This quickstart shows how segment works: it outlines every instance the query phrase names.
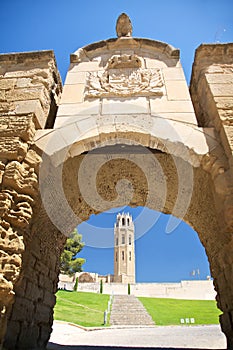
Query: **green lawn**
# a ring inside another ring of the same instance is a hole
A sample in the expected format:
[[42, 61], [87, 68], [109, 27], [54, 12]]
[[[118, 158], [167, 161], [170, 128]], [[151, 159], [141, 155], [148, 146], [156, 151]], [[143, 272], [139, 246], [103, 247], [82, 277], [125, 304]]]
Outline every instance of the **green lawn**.
[[104, 311], [106, 310], [108, 305], [109, 295], [99, 294], [84, 292], [79, 292], [65, 291], [61, 290], [56, 293], [57, 299], [56, 305], [54, 311], [54, 320], [62, 320], [67, 322], [71, 322], [76, 324], [88, 327], [89, 326], [103, 326], [104, 315]]
[[[148, 312], [152, 317], [156, 325], [176, 325], [180, 324], [180, 318], [195, 318], [195, 324], [219, 324], [219, 319], [218, 318], [221, 312], [217, 309], [215, 301], [195, 300], [166, 299], [162, 298], [154, 298], [140, 297], [139, 299], [144, 305]], [[106, 310], [108, 305], [109, 295], [84, 292], [73, 292], [60, 290], [56, 293], [57, 301], [54, 312], [54, 316], [55, 320], [61, 320], [88, 327], [99, 326], [103, 326], [104, 311]]]
[[156, 325], [176, 325], [180, 324], [180, 319], [191, 318], [195, 318], [195, 324], [219, 324], [219, 316], [221, 312], [217, 307], [215, 301], [209, 300], [186, 300], [174, 299], [152, 298], [140, 297], [139, 299], [143, 304], [153, 319]]

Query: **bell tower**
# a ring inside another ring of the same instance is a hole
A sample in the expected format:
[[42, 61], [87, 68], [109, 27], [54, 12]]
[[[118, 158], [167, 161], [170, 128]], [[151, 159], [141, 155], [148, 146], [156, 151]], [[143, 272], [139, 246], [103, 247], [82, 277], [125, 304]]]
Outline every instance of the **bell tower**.
[[134, 225], [132, 217], [129, 213], [119, 213], [114, 227], [114, 282], [123, 283], [135, 283], [135, 260], [134, 237]]

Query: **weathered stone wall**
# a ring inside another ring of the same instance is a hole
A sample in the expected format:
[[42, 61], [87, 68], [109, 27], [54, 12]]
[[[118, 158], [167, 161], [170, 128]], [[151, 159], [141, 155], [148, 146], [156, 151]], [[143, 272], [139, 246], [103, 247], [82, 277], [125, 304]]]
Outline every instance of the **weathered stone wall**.
[[[7, 349], [44, 348], [51, 332], [53, 308], [58, 277], [59, 259], [66, 237], [59, 232], [67, 234], [80, 222], [93, 214], [121, 205], [144, 206], [183, 218], [197, 231], [207, 253], [217, 294], [218, 305], [223, 312], [221, 323], [228, 340], [228, 347], [232, 349], [233, 325], [232, 253], [233, 249], [232, 230], [232, 192], [231, 99], [231, 82], [232, 64], [231, 59], [232, 45], [217, 45], [200, 48], [196, 55], [193, 72], [191, 91], [199, 125], [197, 123], [179, 59], [179, 52], [166, 44], [143, 39], [120, 38], [90, 45], [71, 56], [71, 64], [57, 117], [55, 122], [57, 103], [62, 90], [52, 51], [0, 55], [0, 113], [0, 200], [1, 222], [0, 259], [1, 343], [5, 335], [4, 345]], [[220, 78], [223, 72], [227, 79]], [[219, 91], [227, 96], [218, 96]]]
[[[32, 142], [36, 129], [43, 128], [52, 123], [56, 112], [56, 107], [61, 91], [61, 83], [52, 51], [0, 55], [0, 214], [1, 218], [0, 223], [0, 310], [1, 314], [0, 325], [0, 344], [2, 344], [6, 329], [8, 337], [11, 341], [9, 348], [20, 348], [15, 342], [23, 327], [29, 326], [27, 322], [30, 306], [33, 302], [27, 297], [30, 295], [35, 297], [32, 287], [36, 279], [36, 272], [31, 268], [32, 258], [28, 259], [29, 255], [35, 254], [36, 241], [31, 228], [31, 218], [39, 204], [38, 183], [38, 175], [41, 156], [33, 149]], [[25, 279], [24, 271], [31, 274], [31, 283]], [[39, 262], [34, 270], [41, 271], [42, 267]], [[42, 293], [41, 299], [48, 299], [47, 295]], [[43, 266], [43, 271], [48, 271], [48, 267]], [[29, 248], [34, 241], [34, 246]], [[13, 315], [18, 314], [17, 318]], [[54, 268], [50, 271], [53, 273]]]
[[233, 160], [232, 156], [233, 148], [233, 44], [227, 44], [201, 45], [196, 51], [192, 75], [190, 90], [199, 125], [202, 127], [214, 127], [216, 137], [224, 150], [224, 154], [217, 152], [213, 149], [210, 153], [204, 166], [206, 170], [210, 170], [210, 165], [214, 162], [219, 164], [217, 172], [213, 169], [210, 171], [214, 186], [213, 190], [218, 214], [218, 219], [221, 231], [221, 239], [215, 243], [219, 250], [212, 257], [219, 265], [218, 271], [214, 283], [219, 292], [218, 298], [218, 305], [223, 312], [221, 319], [221, 325], [223, 330], [227, 336], [229, 349], [233, 349], [233, 285], [232, 281], [233, 271], [233, 167]]

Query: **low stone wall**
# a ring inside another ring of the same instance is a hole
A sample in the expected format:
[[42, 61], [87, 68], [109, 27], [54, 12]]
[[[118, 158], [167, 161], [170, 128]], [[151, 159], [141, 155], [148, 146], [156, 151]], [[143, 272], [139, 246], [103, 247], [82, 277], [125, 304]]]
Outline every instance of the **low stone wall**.
[[[204, 280], [202, 281], [182, 281], [179, 283], [139, 283], [131, 284], [131, 294], [137, 296], [164, 298], [186, 299], [195, 300], [215, 300], [216, 294], [214, 289], [213, 282], [214, 281]], [[128, 294], [128, 284], [112, 283], [103, 283], [103, 294]], [[82, 291], [98, 293], [100, 289], [100, 283], [79, 283], [78, 288], [79, 291]], [[59, 282], [59, 288], [62, 289], [73, 290], [74, 283], [67, 283]]]

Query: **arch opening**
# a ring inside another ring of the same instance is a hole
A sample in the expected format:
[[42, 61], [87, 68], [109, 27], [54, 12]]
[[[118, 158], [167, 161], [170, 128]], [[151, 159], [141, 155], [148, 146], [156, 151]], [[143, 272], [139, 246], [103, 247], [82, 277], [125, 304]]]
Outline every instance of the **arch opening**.
[[[218, 249], [219, 235], [219, 229], [216, 217], [210, 175], [200, 167], [195, 168], [182, 159], [163, 152], [144, 148], [142, 152], [132, 146], [127, 145], [127, 149], [123, 148], [124, 152], [119, 152], [119, 146], [112, 146], [112, 152], [109, 154], [109, 148], [102, 147], [98, 152], [91, 152], [67, 159], [61, 168], [62, 176], [62, 184], [57, 183], [51, 176], [60, 171], [57, 167], [52, 171], [53, 165], [44, 161], [46, 165], [42, 174], [43, 185], [41, 193], [41, 200], [35, 210], [35, 217], [32, 227], [34, 234], [33, 242], [29, 242], [26, 258], [27, 263], [24, 273], [24, 280], [29, 282], [30, 274], [28, 266], [34, 266], [36, 257], [43, 266], [49, 266], [47, 274], [38, 270], [35, 288], [39, 288], [37, 283], [47, 285], [48, 299], [43, 315], [39, 314], [39, 310], [43, 308], [44, 303], [40, 298], [40, 294], [35, 295], [35, 303], [30, 306], [30, 310], [34, 310], [34, 305], [38, 308], [38, 313], [42, 323], [45, 335], [40, 337], [42, 343], [46, 344], [50, 335], [53, 319], [53, 309], [55, 302], [54, 294], [56, 290], [59, 270], [59, 259], [68, 233], [72, 231], [79, 223], [88, 219], [91, 214], [96, 214], [112, 208], [128, 205], [133, 207], [141, 206], [178, 217], [186, 222], [198, 232], [200, 240], [205, 248], [210, 264], [211, 272], [216, 284], [220, 269], [219, 261], [215, 259]], [[28, 288], [22, 292], [22, 282], [16, 289], [16, 305], [20, 300], [22, 293], [26, 296], [30, 292]], [[10, 344], [14, 342], [22, 330], [12, 338], [12, 329], [9, 325], [6, 341]], [[18, 310], [14, 307], [9, 322], [13, 326]], [[28, 315], [23, 327], [27, 328], [33, 318], [33, 311]], [[176, 222], [170, 222], [169, 233], [176, 227]], [[60, 184], [63, 190], [62, 194], [56, 189]], [[224, 308], [217, 296], [219, 308]], [[191, 177], [186, 175], [191, 173]], [[100, 240], [98, 244], [103, 244]]]

